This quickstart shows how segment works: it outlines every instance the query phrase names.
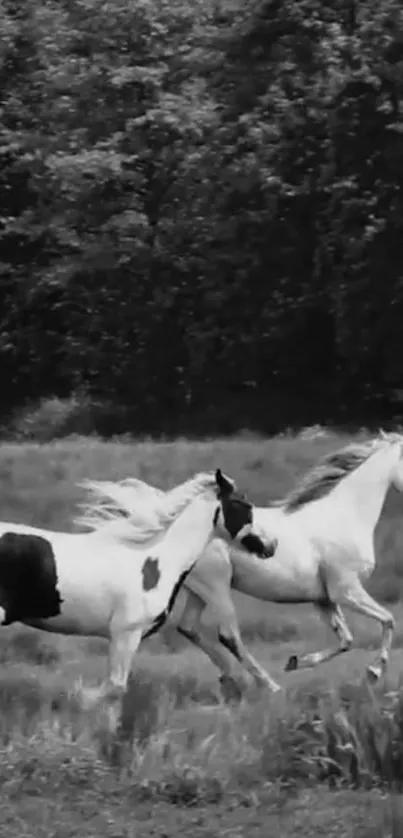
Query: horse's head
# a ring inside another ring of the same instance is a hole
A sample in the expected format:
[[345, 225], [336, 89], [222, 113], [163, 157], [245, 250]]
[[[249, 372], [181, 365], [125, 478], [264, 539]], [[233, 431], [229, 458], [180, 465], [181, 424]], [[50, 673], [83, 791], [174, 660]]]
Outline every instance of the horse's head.
[[248, 552], [263, 558], [270, 558], [274, 553], [277, 546], [277, 538], [265, 543], [254, 530], [253, 521], [253, 506], [246, 497], [235, 489], [234, 484], [217, 469], [215, 476], [217, 497], [220, 503], [215, 512], [214, 522], [216, 529], [224, 530], [227, 536]]

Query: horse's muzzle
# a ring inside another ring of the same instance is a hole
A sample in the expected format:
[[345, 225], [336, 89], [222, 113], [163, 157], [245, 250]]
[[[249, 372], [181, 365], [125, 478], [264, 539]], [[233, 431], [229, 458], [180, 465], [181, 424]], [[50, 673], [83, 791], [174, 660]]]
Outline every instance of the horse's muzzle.
[[243, 547], [249, 552], [256, 555], [260, 558], [270, 558], [274, 555], [278, 545], [278, 539], [276, 538], [271, 539], [269, 543], [264, 543], [256, 534], [249, 533], [240, 540]]

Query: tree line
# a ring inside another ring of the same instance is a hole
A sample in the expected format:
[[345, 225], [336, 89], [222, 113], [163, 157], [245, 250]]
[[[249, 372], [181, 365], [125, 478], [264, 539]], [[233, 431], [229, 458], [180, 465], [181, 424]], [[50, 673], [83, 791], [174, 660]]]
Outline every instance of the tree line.
[[227, 433], [245, 427], [270, 432], [285, 426], [330, 421], [349, 423], [386, 420], [403, 415], [403, 12], [397, 0], [136, 0], [3, 0], [0, 11], [0, 351], [1, 421], [27, 405], [55, 396], [92, 404], [92, 421], [99, 432]]

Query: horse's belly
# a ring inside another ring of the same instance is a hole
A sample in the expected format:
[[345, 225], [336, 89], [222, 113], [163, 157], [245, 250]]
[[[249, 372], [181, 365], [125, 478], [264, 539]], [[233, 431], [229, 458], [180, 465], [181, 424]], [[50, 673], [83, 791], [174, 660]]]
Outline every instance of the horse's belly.
[[109, 621], [105, 619], [105, 615], [98, 615], [87, 613], [81, 610], [75, 611], [67, 607], [60, 615], [52, 618], [37, 620], [23, 620], [24, 624], [52, 633], [56, 633], [70, 635], [109, 637]]
[[109, 625], [114, 606], [118, 599], [116, 587], [116, 571], [114, 576], [103, 565], [102, 561], [96, 562], [91, 555], [83, 555], [81, 562], [78, 555], [64, 555], [61, 550], [57, 555], [57, 588], [61, 598], [60, 614], [45, 619], [41, 618], [30, 623], [46, 631], [69, 634], [91, 635], [105, 637], [109, 635]]
[[279, 549], [279, 555], [265, 561], [253, 562], [253, 571], [250, 562], [243, 561], [237, 557], [233, 563], [233, 570], [232, 587], [241, 592], [265, 601], [292, 603], [322, 600], [324, 593], [323, 586], [321, 582], [317, 564], [309, 561], [304, 562], [284, 560]]

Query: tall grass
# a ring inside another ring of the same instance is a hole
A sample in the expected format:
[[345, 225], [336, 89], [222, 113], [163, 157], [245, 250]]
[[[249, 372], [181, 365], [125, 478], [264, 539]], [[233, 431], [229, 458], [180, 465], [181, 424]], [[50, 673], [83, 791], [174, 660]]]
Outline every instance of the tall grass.
[[247, 794], [265, 784], [293, 788], [324, 783], [333, 788], [350, 787], [366, 789], [381, 788], [400, 794], [403, 790], [403, 700], [398, 690], [373, 693], [366, 683], [344, 683], [337, 692], [324, 687], [315, 691], [297, 690], [286, 697], [261, 697], [232, 709], [217, 703], [205, 712], [206, 692], [203, 684], [172, 677], [168, 683], [140, 670], [127, 695], [118, 729], [111, 730], [109, 718], [100, 710], [84, 714], [62, 683], [50, 685], [37, 674], [3, 675], [0, 682], [0, 779], [12, 770], [13, 787], [29, 778], [31, 783], [59, 784], [66, 781], [74, 767], [84, 768], [92, 782], [98, 774], [109, 778], [111, 770], [120, 783], [127, 784], [141, 797], [159, 797], [188, 805], [199, 800], [221, 799], [229, 793]]

